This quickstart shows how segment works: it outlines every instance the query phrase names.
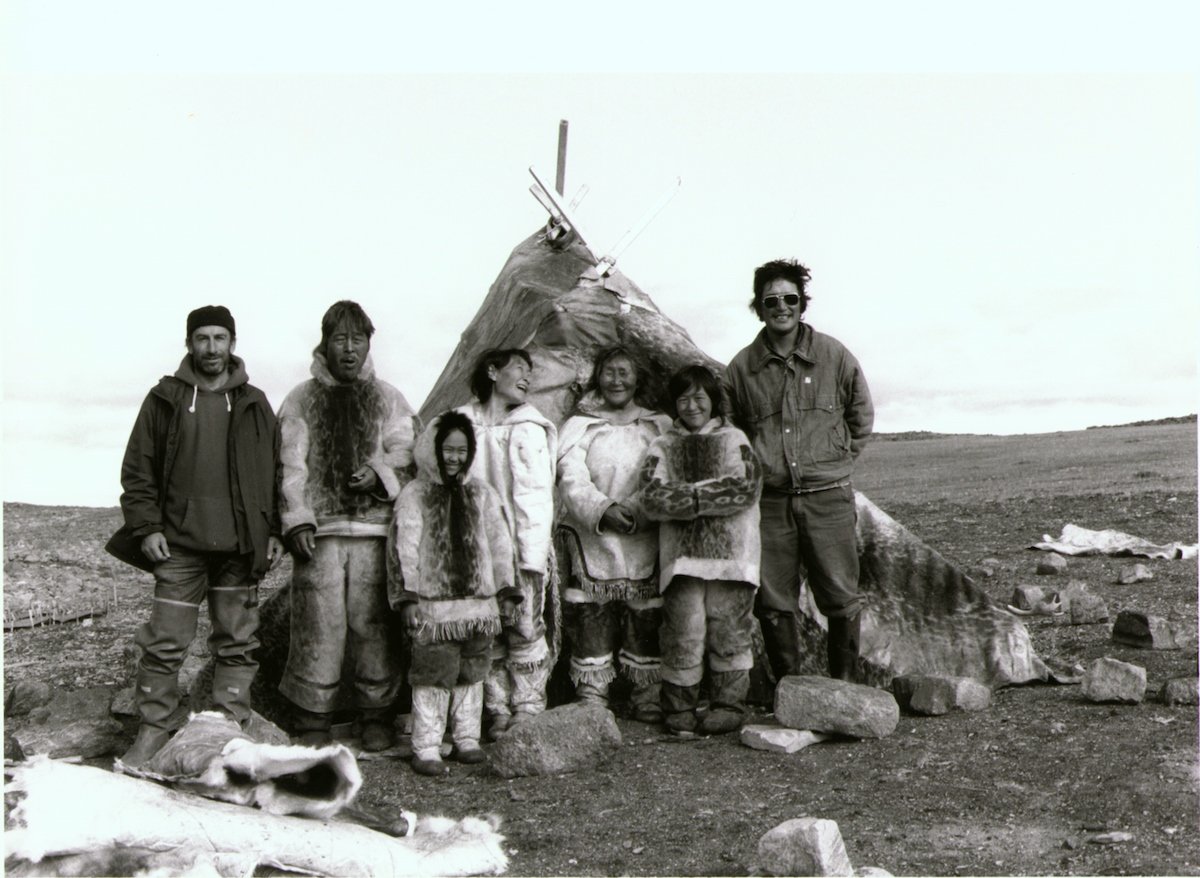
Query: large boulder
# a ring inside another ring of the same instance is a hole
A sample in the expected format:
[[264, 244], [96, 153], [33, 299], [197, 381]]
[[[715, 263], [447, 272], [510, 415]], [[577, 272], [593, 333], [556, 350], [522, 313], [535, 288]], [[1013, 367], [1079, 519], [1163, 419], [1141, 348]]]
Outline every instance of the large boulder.
[[595, 767], [607, 755], [621, 744], [622, 738], [612, 713], [600, 705], [587, 703], [573, 703], [547, 710], [512, 727], [490, 748], [489, 761], [493, 769], [503, 777], [556, 774]]
[[76, 757], [97, 758], [116, 752], [125, 742], [123, 726], [111, 717], [112, 692], [103, 686], [86, 689], [56, 692], [48, 704], [33, 709], [22, 726], [13, 731], [22, 751], [27, 755], [46, 754], [54, 758]]
[[893, 733], [899, 721], [899, 709], [895, 698], [888, 692], [871, 687], [818, 676], [787, 676], [780, 681], [776, 690], [774, 713], [779, 722], [787, 727], [861, 738], [881, 738]]

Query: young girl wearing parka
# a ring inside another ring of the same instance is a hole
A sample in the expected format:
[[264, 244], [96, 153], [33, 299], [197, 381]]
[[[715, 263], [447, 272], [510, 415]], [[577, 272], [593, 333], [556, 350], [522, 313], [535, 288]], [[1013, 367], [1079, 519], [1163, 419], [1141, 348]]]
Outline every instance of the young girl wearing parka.
[[710, 676], [710, 709], [698, 726], [707, 735], [738, 729], [744, 716], [752, 657], [752, 609], [759, 578], [760, 543], [758, 502], [762, 475], [747, 437], [720, 414], [723, 401], [720, 384], [707, 368], [697, 365], [682, 369], [669, 380], [667, 393], [677, 419], [670, 432], [651, 443], [641, 470], [639, 501], [645, 516], [660, 521], [660, 580], [664, 601], [664, 623], [659, 635], [663, 655], [662, 698], [668, 730], [688, 735], [698, 727], [696, 713], [706, 657]]
[[492, 737], [499, 735], [512, 723], [545, 710], [546, 684], [549, 674], [549, 652], [543, 619], [546, 585], [550, 580], [557, 428], [526, 400], [533, 360], [523, 349], [487, 350], [481, 355], [472, 374], [471, 387], [477, 401], [455, 409], [472, 419], [477, 443], [473, 474], [496, 489], [515, 549], [516, 582], [523, 599], [513, 621], [493, 643], [493, 665], [485, 685], [484, 696]]
[[396, 502], [392, 531], [388, 594], [391, 606], [401, 611], [412, 649], [408, 679], [412, 689], [413, 721], [412, 738], [414, 771], [435, 776], [447, 772], [439, 752], [449, 713], [455, 758], [467, 764], [485, 760], [480, 745], [483, 682], [489, 670], [491, 642], [501, 631], [502, 606], [510, 612], [520, 593], [514, 586], [513, 547], [497, 493], [486, 483], [468, 477], [477, 446], [471, 419], [458, 412], [448, 412], [434, 420], [416, 442], [417, 480], [407, 485]]
[[569, 560], [570, 578], [562, 590], [564, 631], [570, 644], [569, 672], [578, 699], [608, 704], [609, 685], [618, 675], [614, 658], [619, 648], [619, 669], [633, 684], [631, 699], [636, 720], [659, 723], [663, 717], [660, 700], [661, 665], [658, 634], [662, 618], [662, 601], [657, 583], [658, 526], [638, 513], [633, 497], [637, 490], [640, 465], [650, 443], [670, 428], [671, 418], [641, 406], [634, 398], [646, 383], [634, 357], [622, 346], [603, 351], [596, 357], [589, 394], [581, 400], [578, 413], [567, 420], [562, 428], [558, 462], [559, 544]]

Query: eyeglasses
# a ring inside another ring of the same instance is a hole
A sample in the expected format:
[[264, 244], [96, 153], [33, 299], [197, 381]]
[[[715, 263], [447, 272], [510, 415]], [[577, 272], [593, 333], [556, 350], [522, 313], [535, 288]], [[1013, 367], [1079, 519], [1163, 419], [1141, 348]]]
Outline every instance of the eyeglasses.
[[763, 297], [762, 302], [762, 306], [767, 309], [772, 309], [777, 307], [781, 302], [789, 307], [794, 307], [800, 303], [800, 297], [798, 294], [785, 294], [781, 295], [771, 295]]

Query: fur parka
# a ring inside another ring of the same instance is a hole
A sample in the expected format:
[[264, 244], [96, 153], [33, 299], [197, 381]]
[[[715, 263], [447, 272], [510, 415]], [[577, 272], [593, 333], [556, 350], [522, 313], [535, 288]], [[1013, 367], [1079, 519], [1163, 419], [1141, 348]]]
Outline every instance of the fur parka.
[[760, 556], [759, 505], [762, 472], [745, 433], [720, 418], [714, 418], [694, 434], [677, 422], [670, 432], [652, 442], [642, 465], [638, 501], [644, 515], [660, 522], [660, 589], [664, 592], [676, 575], [686, 575], [702, 579], [742, 582], [756, 587], [759, 583]]
[[[404, 485], [413, 477], [413, 447], [417, 426], [413, 410], [399, 389], [375, 377], [373, 363], [368, 355], [359, 380], [343, 386], [332, 377], [322, 353], [317, 350], [310, 370], [313, 378], [293, 388], [280, 407], [280, 514], [284, 535], [306, 526], [315, 528], [318, 536], [386, 537], [394, 503]], [[379, 480], [375, 491], [369, 494], [353, 493], [346, 487], [351, 474], [363, 465], [371, 467]]]
[[461, 528], [467, 544], [453, 545], [451, 487], [442, 481], [432, 442], [439, 422], [436, 418], [418, 440], [416, 453], [418, 477], [404, 487], [396, 503], [390, 543], [392, 553], [388, 589], [389, 602], [396, 610], [407, 603], [417, 603], [414, 632], [436, 641], [463, 640], [475, 633], [498, 635], [502, 626], [497, 596], [515, 594], [513, 545], [496, 490], [468, 474], [462, 483]]

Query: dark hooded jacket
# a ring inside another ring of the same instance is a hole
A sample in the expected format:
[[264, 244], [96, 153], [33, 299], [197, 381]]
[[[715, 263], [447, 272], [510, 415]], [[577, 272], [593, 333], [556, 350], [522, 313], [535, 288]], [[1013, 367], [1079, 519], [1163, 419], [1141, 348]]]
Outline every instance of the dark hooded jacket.
[[[141, 552], [140, 543], [146, 535], [167, 530], [168, 488], [177, 459], [182, 420], [200, 391], [196, 385], [189, 354], [174, 376], [164, 376], [145, 398], [128, 441], [121, 469], [122, 494], [120, 501], [125, 523], [105, 548], [117, 558], [147, 571], [154, 566]], [[249, 384], [242, 359], [232, 356], [229, 378], [216, 392], [225, 394], [229, 408], [228, 450], [229, 483], [238, 553], [253, 554], [252, 576], [257, 580], [268, 571], [268, 537], [279, 534], [276, 474], [278, 455], [278, 436], [274, 414], [263, 392]]]

